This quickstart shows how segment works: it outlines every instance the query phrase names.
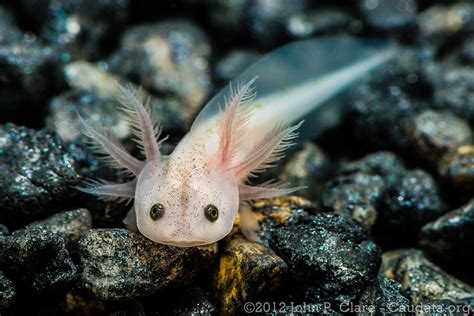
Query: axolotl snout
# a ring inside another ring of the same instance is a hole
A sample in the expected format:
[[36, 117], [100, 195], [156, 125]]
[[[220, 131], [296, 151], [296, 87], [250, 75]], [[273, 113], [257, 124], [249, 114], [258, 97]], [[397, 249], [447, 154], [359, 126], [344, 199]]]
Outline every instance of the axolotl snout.
[[[315, 78], [314, 73], [321, 70], [321, 65], [314, 70], [308, 62], [306, 74], [297, 69], [289, 69], [285, 62], [294, 53], [317, 54], [321, 46], [313, 40], [289, 45], [271, 53], [244, 72], [236, 85], [230, 84], [207, 104], [198, 116], [190, 130], [167, 157], [160, 154], [160, 145], [165, 139], [159, 140], [161, 129], [147, 102], [133, 89], [120, 87], [122, 109], [126, 113], [137, 141], [146, 156], [144, 163], [131, 155], [113, 138], [82, 120], [85, 133], [112, 166], [130, 173], [134, 179], [126, 183], [116, 184], [103, 181], [92, 181], [83, 191], [107, 199], [134, 199], [134, 205], [124, 221], [127, 227], [138, 230], [146, 237], [156, 242], [181, 247], [197, 246], [213, 243], [223, 238], [231, 231], [241, 202], [287, 194], [301, 188], [269, 183], [258, 185], [248, 185], [249, 178], [263, 171], [284, 156], [284, 152], [292, 143], [302, 122], [294, 124], [304, 116], [314, 111], [321, 103], [358, 78], [355, 74], [361, 74], [387, 60], [391, 53], [379, 48], [372, 52], [372, 59], [367, 61], [365, 50], [352, 66], [352, 76], [348, 76], [347, 67], [330, 74], [339, 84], [333, 88], [321, 84], [320, 78]], [[331, 38], [333, 45], [352, 40]], [[265, 93], [256, 99], [255, 86]], [[281, 80], [283, 74], [287, 74], [286, 80]], [[258, 80], [255, 75], [262, 74]]]

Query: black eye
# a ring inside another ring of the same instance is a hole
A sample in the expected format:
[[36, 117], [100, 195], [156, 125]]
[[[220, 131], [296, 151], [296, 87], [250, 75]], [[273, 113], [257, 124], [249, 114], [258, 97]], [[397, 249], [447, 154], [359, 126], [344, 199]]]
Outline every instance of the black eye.
[[218, 218], [219, 212], [216, 206], [209, 204], [204, 209], [204, 213], [207, 219], [212, 222], [216, 221]]
[[164, 207], [161, 203], [157, 203], [153, 205], [150, 210], [150, 216], [152, 220], [157, 220], [163, 216], [164, 212]]

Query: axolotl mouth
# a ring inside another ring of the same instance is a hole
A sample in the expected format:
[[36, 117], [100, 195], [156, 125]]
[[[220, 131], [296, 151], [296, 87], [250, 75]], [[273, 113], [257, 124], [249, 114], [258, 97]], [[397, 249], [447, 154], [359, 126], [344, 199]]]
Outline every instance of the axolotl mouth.
[[164, 240], [160, 241], [160, 243], [171, 246], [184, 247], [190, 247], [201, 246], [206, 245], [211, 243], [209, 241], [199, 240], [183, 240], [175, 239], [171, 239], [169, 240]]

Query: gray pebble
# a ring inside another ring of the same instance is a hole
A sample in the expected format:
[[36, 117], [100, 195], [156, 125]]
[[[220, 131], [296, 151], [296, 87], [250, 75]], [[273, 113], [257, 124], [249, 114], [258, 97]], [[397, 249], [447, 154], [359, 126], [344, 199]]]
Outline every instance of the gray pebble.
[[408, 171], [402, 175], [392, 187], [388, 188], [384, 198], [384, 206], [379, 213], [379, 220], [376, 224], [377, 229], [381, 234], [389, 236], [394, 233], [401, 237], [397, 241], [414, 238], [418, 233], [420, 228], [425, 224], [441, 215], [445, 212], [442, 202], [438, 186], [432, 177], [424, 171], [418, 169]]
[[360, 298], [358, 305], [371, 308], [370, 313], [372, 315], [391, 315], [395, 312], [398, 311], [402, 312], [408, 310], [410, 302], [403, 292], [401, 284], [395, 281], [380, 276], [376, 281], [365, 289]]
[[441, 262], [453, 265], [462, 264], [471, 261], [474, 257], [471, 250], [474, 249], [474, 199], [457, 209], [447, 213], [434, 221], [429, 223], [422, 227], [419, 242], [422, 248], [437, 258]]
[[8, 308], [9, 306], [15, 298], [16, 296], [16, 290], [12, 281], [8, 279], [2, 271], [0, 271], [0, 310], [3, 309]]
[[449, 4], [439, 4], [428, 7], [428, 8], [420, 13], [417, 19], [418, 24], [422, 38], [437, 41], [447, 40], [451, 36], [464, 32], [468, 32], [474, 30], [474, 3], [467, 1]]
[[373, 242], [369, 241], [359, 226], [345, 217], [337, 214], [323, 213], [312, 216], [301, 217], [299, 221], [287, 225], [273, 231], [269, 243], [270, 247], [288, 264], [290, 276], [298, 283], [297, 289], [302, 292], [306, 302], [318, 302], [325, 301], [347, 303], [355, 298], [376, 275], [380, 261], [380, 250]]
[[14, 276], [25, 287], [37, 295], [57, 292], [69, 287], [76, 277], [77, 269], [72, 260], [63, 240], [59, 234], [50, 231], [41, 227], [31, 227], [28, 229], [16, 231], [11, 234], [0, 241], [1, 266], [10, 276]]
[[460, 146], [455, 152], [447, 154], [438, 164], [438, 173], [451, 185], [453, 185], [456, 190], [461, 193], [467, 193], [474, 192], [474, 146], [470, 145], [468, 146]]
[[353, 174], [340, 176], [331, 181], [328, 185], [322, 197], [321, 202], [323, 207], [340, 214], [346, 215], [362, 226], [365, 231], [369, 232], [372, 228], [377, 218], [378, 209], [383, 199], [386, 187], [383, 178], [378, 175], [359, 172]]
[[152, 24], [146, 24], [132, 27], [126, 30], [121, 41], [121, 48], [106, 62], [111, 70], [130, 79], [135, 78], [150, 91], [175, 95], [186, 105], [191, 117], [197, 112], [206, 100], [212, 90], [212, 84], [210, 76], [209, 61], [211, 53], [211, 47], [204, 32], [196, 25], [186, 20], [167, 20]]
[[381, 269], [381, 273], [392, 278], [400, 283], [403, 289], [408, 291], [411, 304], [417, 304], [428, 301], [439, 300], [446, 300], [454, 304], [465, 304], [473, 306], [474, 292], [474, 288], [458, 280], [445, 272], [426, 258], [422, 251], [414, 249], [408, 249], [384, 253], [384, 259]]
[[58, 234], [64, 240], [66, 247], [70, 250], [76, 247], [77, 242], [81, 236], [83, 234], [92, 228], [92, 217], [90, 213], [87, 209], [82, 208], [56, 214], [46, 219], [29, 224], [22, 230], [27, 230], [32, 229], [36, 230], [47, 231]]
[[71, 200], [71, 193], [75, 192], [74, 186], [79, 184], [80, 176], [76, 173], [74, 160], [64, 147], [62, 142], [56, 134], [48, 130], [37, 131], [8, 123], [0, 127], [0, 172], [3, 176], [0, 182], [0, 206], [2, 210], [0, 214], [0, 219], [4, 219], [5, 223], [12, 223], [19, 224], [33, 221], [44, 217], [59, 210]]
[[292, 154], [290, 159], [285, 164], [278, 178], [283, 182], [287, 182], [291, 184], [291, 186], [307, 186], [307, 188], [297, 191], [297, 194], [310, 199], [313, 198], [313, 199], [321, 193], [324, 183], [330, 174], [331, 165], [329, 159], [322, 149], [315, 145], [307, 141], [303, 148]]
[[178, 248], [155, 243], [136, 233], [123, 229], [96, 229], [90, 230], [82, 236], [79, 242], [79, 253], [81, 265], [81, 271], [77, 286], [82, 289], [93, 298], [103, 300], [115, 300], [128, 299], [142, 296], [151, 295], [158, 291], [181, 285], [189, 284], [198, 274], [201, 270], [212, 264], [215, 258], [215, 244], [206, 247]]
[[408, 27], [415, 22], [417, 11], [417, 2], [414, 0], [362, 0], [359, 4], [359, 9], [370, 26], [374, 28], [387, 31], [388, 30], [395, 30]]
[[88, 59], [97, 58], [104, 53], [104, 47], [110, 39], [114, 37], [116, 30], [124, 26], [127, 19], [129, 8], [129, 0], [100, 0], [96, 1], [86, 0], [77, 0], [73, 1], [63, 0], [34, 1], [30, 0], [19, 1], [19, 8], [24, 14], [24, 16], [35, 22], [38, 26], [40, 35], [50, 44], [59, 47], [63, 52], [61, 59], [68, 60], [74, 57], [84, 58]]
[[452, 111], [460, 117], [470, 121], [471, 123], [474, 122], [474, 71], [469, 67], [453, 67], [452, 65], [449, 67], [441, 67], [439, 70], [435, 71], [432, 79], [434, 87], [434, 101], [436, 106], [440, 108], [446, 108]]
[[440, 111], [426, 110], [417, 114], [414, 118], [414, 124], [411, 136], [413, 140], [414, 146], [424, 160], [431, 161], [437, 161], [446, 153], [455, 151], [460, 146], [472, 143], [472, 138], [470, 126], [466, 121], [446, 111]]
[[306, 38], [314, 35], [318, 35], [330, 32], [334, 32], [346, 28], [352, 21], [352, 17], [347, 13], [341, 10], [331, 9], [322, 9], [298, 12], [290, 16], [286, 23], [286, 30], [292, 37], [299, 38]]

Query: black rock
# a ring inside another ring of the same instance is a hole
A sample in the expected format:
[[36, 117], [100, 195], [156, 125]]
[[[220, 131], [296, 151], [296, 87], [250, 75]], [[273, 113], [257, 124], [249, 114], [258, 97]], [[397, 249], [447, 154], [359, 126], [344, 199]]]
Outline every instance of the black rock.
[[211, 48], [206, 35], [197, 25], [185, 20], [168, 20], [162, 22], [131, 27], [124, 33], [121, 43], [121, 48], [106, 62], [111, 70], [143, 85], [152, 92], [166, 93], [178, 96], [188, 108], [189, 115], [193, 116], [206, 100], [212, 90], [212, 83], [210, 78], [209, 61], [211, 53]]
[[443, 214], [444, 211], [438, 187], [436, 183], [429, 174], [421, 170], [410, 170], [403, 174], [393, 186], [388, 189], [384, 198], [384, 206], [379, 213], [379, 219], [376, 224], [377, 231], [383, 235], [390, 235], [395, 233], [398, 236], [404, 236], [397, 240], [411, 239], [416, 236], [420, 228], [425, 224]]
[[376, 220], [377, 216], [377, 210], [383, 198], [386, 187], [384, 180], [381, 176], [370, 173], [365, 173], [359, 172], [354, 174], [340, 176], [331, 181], [328, 185], [321, 199], [321, 203], [324, 208], [337, 213], [346, 215], [362, 226], [365, 231], [370, 231]]
[[7, 226], [2, 224], [0, 224], [0, 238], [1, 236], [5, 236], [9, 235], [9, 230]]
[[359, 2], [359, 9], [367, 22], [373, 28], [387, 31], [396, 30], [410, 26], [415, 22], [417, 11], [417, 2], [413, 0], [364, 0]]
[[230, 315], [242, 309], [245, 302], [254, 301], [263, 295], [273, 292], [279, 288], [282, 280], [286, 273], [288, 268], [284, 261], [266, 246], [237, 237], [228, 242], [219, 260], [218, 268], [215, 274], [214, 285], [217, 297], [220, 303], [221, 313]]
[[[211, 300], [212, 294], [198, 287], [186, 287], [186, 288], [173, 291], [171, 290], [167, 294], [170, 300], [162, 301], [163, 307], [161, 305], [158, 309], [161, 312], [165, 315], [214, 315], [218, 313], [218, 309]], [[149, 300], [149, 310], [152, 314], [156, 312], [157, 308], [156, 303], [156, 297], [152, 297]], [[145, 314], [147, 314], [147, 305], [145, 305]], [[158, 298], [162, 298], [160, 294]]]
[[[12, 18], [6, 10], [0, 7], [0, 72], [2, 75], [0, 89], [0, 116], [19, 118], [25, 120], [21, 115], [28, 111], [32, 113], [41, 113], [39, 106], [55, 88], [58, 82], [57, 78], [59, 64], [55, 50], [50, 47], [46, 46], [32, 33], [24, 33], [19, 30], [14, 23]], [[32, 122], [38, 124], [38, 122]]]
[[468, 1], [449, 4], [439, 4], [430, 6], [419, 14], [417, 20], [421, 35], [422, 38], [438, 43], [446, 43], [452, 36], [464, 33], [471, 32], [474, 28], [474, 4]]
[[104, 51], [114, 37], [118, 29], [122, 28], [127, 19], [127, 13], [129, 9], [129, 0], [102, 0], [98, 1], [88, 0], [76, 0], [72, 1], [60, 0], [44, 0], [39, 2], [30, 0], [21, 0], [19, 3], [20, 9], [41, 29], [40, 34], [48, 43], [60, 47], [64, 52], [62, 58], [66, 61], [74, 57], [85, 58], [96, 58], [104, 54]]
[[446, 153], [455, 151], [460, 146], [472, 143], [472, 138], [470, 126], [466, 121], [454, 115], [450, 112], [444, 111], [425, 110], [417, 114], [414, 118], [414, 123], [411, 132], [411, 137], [413, 145], [419, 154], [424, 160], [436, 162]]
[[461, 48], [460, 57], [462, 62], [471, 66], [474, 66], [474, 36], [469, 36], [467, 37], [466, 37], [463, 43]]
[[408, 133], [408, 129], [415, 114], [429, 105], [421, 100], [420, 93], [425, 98], [427, 87], [427, 81], [425, 77], [425, 69], [431, 62], [430, 54], [423, 51], [400, 50], [394, 61], [374, 76], [372, 80], [359, 84], [351, 95], [352, 105], [350, 120], [353, 136], [364, 146], [379, 149], [405, 149], [410, 144]]
[[86, 209], [82, 208], [56, 214], [46, 219], [28, 224], [23, 230], [33, 229], [37, 231], [49, 232], [57, 234], [64, 240], [66, 248], [70, 250], [76, 247], [78, 241], [82, 234], [92, 228], [92, 218], [90, 212]]
[[470, 121], [471, 123], [474, 122], [474, 71], [468, 67], [452, 67], [443, 67], [438, 70], [434, 71], [432, 80], [435, 88], [434, 93], [434, 101], [436, 105], [441, 108], [446, 108], [451, 110], [459, 116]]
[[214, 261], [216, 252], [216, 244], [205, 247], [179, 248], [155, 243], [136, 233], [116, 228], [118, 229], [91, 229], [79, 239], [79, 255], [82, 268], [77, 286], [92, 298], [103, 300], [119, 300], [151, 295], [158, 291], [191, 283], [198, 273], [209, 266]]
[[70, 286], [76, 277], [77, 269], [65, 247], [64, 241], [59, 234], [50, 231], [39, 226], [40, 227], [32, 227], [14, 232], [0, 241], [1, 265], [6, 272], [20, 282], [26, 288], [36, 294], [55, 293]]
[[394, 279], [400, 283], [409, 296], [411, 304], [419, 304], [427, 301], [440, 300], [446, 300], [451, 304], [470, 305], [474, 308], [474, 289], [468, 285], [448, 274], [435, 265], [426, 258], [422, 251], [414, 249], [408, 249], [384, 253], [381, 271], [384, 275]]
[[[77, 61], [67, 64], [64, 68], [64, 78], [68, 85], [76, 91], [65, 92], [52, 100], [49, 107], [51, 114], [47, 121], [49, 125], [54, 127], [67, 141], [76, 140], [80, 135], [80, 124], [78, 120], [77, 112], [85, 119], [110, 131], [119, 139], [124, 139], [131, 136], [131, 128], [127, 122], [123, 111], [118, 110], [120, 104], [118, 99], [122, 94], [116, 85], [118, 81], [123, 87], [129, 83], [117, 76], [105, 70], [101, 64], [96, 65], [83, 61]], [[142, 89], [141, 96], [150, 96], [150, 106], [159, 118], [165, 132], [171, 133], [171, 135], [182, 134], [186, 124], [186, 120], [191, 114], [186, 106], [174, 97], [157, 98]], [[139, 89], [135, 85], [133, 89]], [[68, 126], [69, 130], [64, 126]]]
[[320, 8], [322, 9], [298, 12], [290, 16], [286, 23], [286, 29], [290, 36], [297, 38], [303, 38], [338, 31], [347, 28], [353, 19], [349, 14], [341, 10]]
[[246, 0], [242, 1], [238, 0], [221, 1], [217, 0], [208, 0], [207, 3], [210, 9], [211, 21], [217, 28], [225, 30], [226, 34], [230, 34], [241, 31], [243, 26], [245, 28], [246, 36], [250, 36], [256, 45], [267, 46], [274, 44], [277, 40], [285, 25], [289, 17], [293, 14], [303, 11], [309, 7], [309, 1], [305, 0], [300, 0], [292, 1], [291, 6], [284, 0], [264, 1], [266, 0]]
[[298, 222], [290, 223], [273, 231], [269, 243], [271, 247], [288, 265], [290, 274], [298, 286], [293, 289], [301, 291], [307, 303], [325, 301], [347, 303], [354, 299], [376, 275], [380, 261], [380, 250], [373, 242], [369, 241], [360, 227], [343, 216], [336, 214], [324, 213], [302, 218]]
[[8, 279], [2, 271], [0, 271], [0, 310], [5, 309], [3, 308], [8, 308], [11, 303], [14, 299], [16, 295], [16, 290], [12, 281]]
[[310, 199], [313, 199], [321, 193], [324, 184], [330, 174], [331, 168], [330, 162], [326, 154], [317, 146], [309, 142], [303, 146], [303, 148], [292, 154], [289, 160], [285, 164], [281, 173], [279, 173], [279, 179], [283, 182], [289, 183], [293, 186], [307, 186], [307, 188], [298, 191], [297, 194]]
[[2, 210], [0, 214], [0, 219], [6, 223], [10, 222], [16, 224], [29, 222], [60, 210], [71, 201], [71, 193], [75, 192], [74, 186], [79, 183], [80, 178], [75, 170], [74, 161], [69, 153], [65, 149], [59, 137], [54, 133], [48, 130], [35, 131], [24, 127], [19, 127], [9, 123], [0, 127], [0, 173], [2, 177], [0, 184], [0, 206]]
[[395, 312], [407, 311], [410, 304], [410, 302], [403, 292], [400, 283], [383, 277], [380, 277], [372, 284], [365, 289], [360, 298], [358, 305], [371, 308], [370, 314], [375, 315], [391, 315]]
[[474, 146], [470, 145], [468, 146], [461, 146], [456, 151], [445, 156], [438, 164], [438, 173], [451, 185], [461, 193], [465, 193], [474, 192]]
[[474, 258], [474, 253], [470, 250], [474, 249], [474, 200], [471, 200], [469, 203], [440, 217], [434, 221], [429, 223], [422, 227], [420, 237], [420, 245], [425, 250], [436, 257], [438, 261], [453, 265], [463, 264], [467, 262], [471, 262]]
[[219, 60], [215, 67], [215, 76], [225, 84], [237, 77], [246, 67], [251, 65], [254, 62], [258, 60], [261, 55], [255, 51], [245, 50], [233, 50], [227, 54]]
[[386, 186], [387, 187], [393, 186], [397, 181], [400, 176], [404, 174], [406, 170], [402, 161], [394, 153], [388, 152], [377, 152], [368, 155], [359, 160], [343, 164], [340, 170], [340, 174], [351, 174], [361, 172], [361, 173], [378, 175], [383, 179]]

